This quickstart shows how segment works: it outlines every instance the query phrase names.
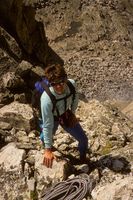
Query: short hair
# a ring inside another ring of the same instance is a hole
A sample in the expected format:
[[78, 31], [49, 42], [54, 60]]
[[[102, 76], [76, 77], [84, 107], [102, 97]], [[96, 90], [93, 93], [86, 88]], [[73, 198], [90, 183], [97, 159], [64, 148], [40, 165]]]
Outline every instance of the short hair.
[[45, 68], [44, 73], [45, 77], [49, 80], [49, 82], [59, 81], [58, 80], [63, 78], [67, 78], [67, 75], [65, 70], [64, 67], [59, 64], [51, 64], [53, 65], [49, 65]]

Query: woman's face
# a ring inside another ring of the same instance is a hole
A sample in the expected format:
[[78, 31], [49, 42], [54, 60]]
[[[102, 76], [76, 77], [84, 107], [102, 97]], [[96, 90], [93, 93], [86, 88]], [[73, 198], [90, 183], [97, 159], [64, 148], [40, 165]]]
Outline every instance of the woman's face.
[[54, 89], [54, 91], [58, 94], [63, 94], [65, 90], [66, 86], [66, 81], [60, 81], [57, 83], [53, 83], [51, 84]]

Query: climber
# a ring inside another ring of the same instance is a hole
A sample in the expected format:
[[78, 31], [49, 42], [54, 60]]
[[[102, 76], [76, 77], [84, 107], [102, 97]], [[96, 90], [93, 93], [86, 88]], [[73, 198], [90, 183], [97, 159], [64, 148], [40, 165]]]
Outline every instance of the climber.
[[[86, 154], [88, 146], [88, 139], [84, 132], [84, 131], [79, 123], [79, 122], [74, 114], [78, 105], [78, 94], [76, 89], [75, 82], [73, 79], [67, 79], [67, 75], [64, 68], [58, 64], [54, 64], [56, 65], [51, 65], [45, 68], [45, 76], [49, 82], [50, 83], [50, 87], [46, 87], [44, 91], [41, 96], [41, 104], [42, 126], [42, 132], [40, 136], [41, 139], [44, 145], [44, 156], [43, 163], [46, 167], [50, 168], [52, 167], [53, 159], [57, 159], [56, 158], [52, 150], [53, 140], [53, 136], [55, 133], [59, 125], [61, 125], [63, 129], [67, 132], [78, 141], [78, 148], [80, 155], [80, 161], [83, 163], [86, 159]], [[62, 136], [63, 138], [63, 133]]]

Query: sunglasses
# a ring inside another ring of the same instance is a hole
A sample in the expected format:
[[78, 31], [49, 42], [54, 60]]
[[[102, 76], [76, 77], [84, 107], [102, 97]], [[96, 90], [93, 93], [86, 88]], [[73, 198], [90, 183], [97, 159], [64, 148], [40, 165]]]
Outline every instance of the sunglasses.
[[63, 86], [65, 84], [65, 80], [67, 79], [63, 79], [55, 82], [51, 82], [51, 86], [55, 86], [59, 85]]

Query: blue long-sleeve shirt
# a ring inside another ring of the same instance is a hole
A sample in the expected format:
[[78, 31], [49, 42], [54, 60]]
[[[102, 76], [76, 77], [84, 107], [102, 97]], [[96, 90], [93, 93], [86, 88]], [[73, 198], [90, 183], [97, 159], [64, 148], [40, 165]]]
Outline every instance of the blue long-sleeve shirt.
[[[52, 137], [54, 125], [54, 116], [58, 116], [55, 108], [54, 114], [52, 111], [53, 107], [53, 104], [50, 98], [46, 92], [44, 91], [41, 97], [41, 111], [43, 123], [43, 130], [44, 138], [45, 148], [51, 148], [52, 146]], [[73, 79], [69, 79], [70, 82], [74, 85], [76, 93], [75, 94], [75, 98], [73, 102], [72, 96], [74, 95], [71, 95], [68, 99], [67, 97], [66, 109], [70, 108], [72, 105], [72, 112], [76, 112], [75, 111], [78, 105], [78, 94], [76, 90], [76, 87], [75, 82]], [[58, 99], [65, 97], [65, 96], [70, 94], [70, 90], [68, 86], [66, 86], [65, 91], [64, 90], [63, 94], [58, 94], [55, 92], [53, 87], [50, 87], [50, 90], [54, 96]], [[64, 113], [65, 111], [65, 104], [64, 100], [60, 100], [62, 101], [57, 101], [56, 106], [58, 110], [60, 115]]]

